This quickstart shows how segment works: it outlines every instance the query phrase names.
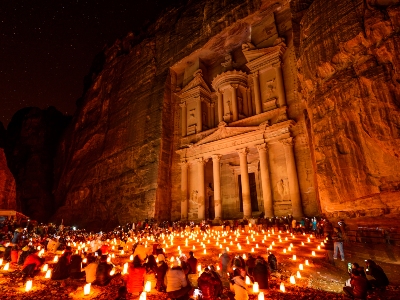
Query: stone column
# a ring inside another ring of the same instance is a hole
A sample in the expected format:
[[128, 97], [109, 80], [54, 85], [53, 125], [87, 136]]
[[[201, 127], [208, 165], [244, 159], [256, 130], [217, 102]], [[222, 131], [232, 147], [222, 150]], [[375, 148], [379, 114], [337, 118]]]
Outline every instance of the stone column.
[[262, 181], [262, 190], [264, 205], [265, 217], [274, 217], [274, 211], [273, 206], [272, 193], [270, 181], [269, 167], [268, 158], [268, 145], [264, 143], [265, 144], [257, 145], [257, 147], [260, 159], [261, 183]]
[[288, 177], [289, 183], [289, 188], [292, 206], [293, 217], [298, 218], [303, 217], [303, 212], [300, 194], [298, 179], [295, 160], [293, 148], [294, 143], [292, 137], [285, 139], [279, 141], [283, 144], [285, 153], [287, 168]]
[[281, 107], [286, 105], [285, 96], [285, 90], [284, 85], [282, 72], [281, 65], [280, 63], [278, 64], [274, 64], [273, 67], [275, 71], [276, 77], [275, 76], [277, 94], [278, 98], [278, 106]]
[[223, 155], [212, 155], [213, 167], [213, 172], [214, 192], [214, 196], [215, 216], [215, 220], [221, 220], [222, 218], [222, 209], [221, 188], [220, 167], [220, 160], [222, 156]]
[[207, 102], [208, 115], [207, 119], [208, 123], [207, 125], [209, 129], [213, 127], [212, 125], [211, 112], [211, 103]]
[[253, 114], [252, 102], [251, 97], [251, 90], [252, 89], [248, 88], [246, 89], [246, 93], [248, 101], [248, 106], [249, 116], [252, 116]]
[[211, 120], [212, 128], [216, 127], [217, 124], [215, 124], [215, 103], [213, 103], [215, 102], [211, 103]]
[[182, 132], [182, 136], [186, 136], [187, 134], [187, 115], [186, 106], [186, 102], [182, 102], [184, 103], [180, 103], [181, 111], [181, 116]]
[[238, 114], [238, 107], [237, 92], [238, 84], [233, 84], [231, 85], [232, 93], [232, 109], [233, 121], [237, 121], [239, 119]]
[[205, 172], [204, 168], [207, 161], [202, 158], [197, 158], [199, 159], [196, 159], [198, 171], [197, 175], [198, 175], [197, 181], [198, 183], [198, 193], [197, 197], [198, 205], [198, 219], [200, 220], [204, 220], [205, 218]]
[[197, 120], [196, 133], [198, 133], [202, 131], [202, 116], [201, 101], [202, 103], [201, 97], [198, 97], [197, 102], [197, 109], [196, 107], [197, 113]]
[[223, 96], [222, 92], [218, 91], [217, 92], [218, 100], [217, 104], [218, 108], [218, 123], [222, 122], [223, 120], [224, 109], [223, 108]]
[[181, 167], [181, 220], [187, 220], [188, 218], [188, 162], [186, 161], [181, 161], [180, 165]]
[[247, 156], [248, 150], [249, 149], [245, 148], [238, 151], [240, 159], [241, 181], [242, 190], [243, 210], [243, 216], [246, 220], [247, 219], [251, 218], [252, 214], [251, 200], [250, 191], [249, 177], [248, 173]]
[[259, 81], [259, 77], [258, 70], [257, 72], [253, 74], [253, 79], [255, 100], [256, 114], [258, 114], [262, 113], [261, 98]]
[[244, 88], [244, 92], [242, 92], [243, 100], [243, 113], [246, 112], [246, 116], [248, 117], [250, 116], [248, 106], [248, 105], [247, 88]]

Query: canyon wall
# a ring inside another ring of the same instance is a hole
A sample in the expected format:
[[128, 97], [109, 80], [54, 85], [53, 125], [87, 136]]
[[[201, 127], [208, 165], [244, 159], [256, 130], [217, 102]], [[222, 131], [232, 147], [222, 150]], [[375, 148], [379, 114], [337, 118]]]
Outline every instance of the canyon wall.
[[30, 107], [19, 110], [13, 117], [7, 128], [5, 147], [5, 152], [9, 168], [15, 179], [16, 189], [16, 206], [19, 211], [35, 220], [42, 222], [46, 222], [55, 211], [53, 192], [52, 188], [54, 175], [53, 170], [54, 159], [59, 140], [68, 123], [68, 118], [58, 111], [53, 107], [43, 110], [33, 107]]
[[5, 157], [4, 149], [6, 141], [6, 131], [2, 123], [0, 121], [0, 209], [13, 209], [13, 210], [17, 209], [16, 200], [16, 187], [14, 178], [7, 165], [6, 155]]
[[400, 60], [399, 48], [400, 10], [398, 1], [337, 1], [327, 0], [305, 1], [300, 0], [291, 2], [297, 49], [298, 74], [301, 84], [301, 93], [307, 108], [310, 143], [314, 160], [321, 211], [330, 217], [397, 216], [400, 208]]

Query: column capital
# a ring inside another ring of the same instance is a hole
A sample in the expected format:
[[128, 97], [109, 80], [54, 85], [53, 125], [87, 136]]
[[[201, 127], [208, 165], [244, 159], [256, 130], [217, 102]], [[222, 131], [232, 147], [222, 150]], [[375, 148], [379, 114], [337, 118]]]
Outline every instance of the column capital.
[[265, 152], [269, 150], [269, 147], [267, 143], [262, 143], [264, 144], [260, 144], [256, 146], [258, 151], [261, 152]]
[[239, 87], [239, 84], [231, 84], [231, 86], [230, 84], [231, 88], [236, 89]]
[[187, 106], [186, 102], [183, 102], [178, 105], [183, 108]]
[[185, 160], [181, 160], [179, 164], [182, 168], [187, 167], [189, 164], [189, 162]]
[[252, 73], [251, 72], [251, 76], [257, 78], [259, 75], [259, 71], [258, 70]]
[[211, 103], [210, 104], [211, 107], [215, 107], [215, 102], [213, 102]]
[[198, 158], [197, 158], [193, 160], [195, 162], [199, 164], [200, 164], [200, 163], [204, 165], [208, 162], [208, 158], [206, 159], [205, 159], [202, 157]]
[[294, 145], [294, 141], [292, 137], [290, 137], [288, 138], [279, 140], [279, 142], [280, 142], [285, 146], [287, 147], [292, 146]]
[[212, 161], [215, 162], [219, 162], [222, 156], [223, 155], [215, 154], [210, 157], [212, 157]]
[[282, 64], [281, 62], [279, 62], [272, 64], [272, 67], [275, 68], [279, 68], [283, 65]]
[[248, 154], [249, 150], [247, 147], [246, 147], [242, 149], [238, 149], [237, 152], [238, 152], [240, 156], [244, 156]]

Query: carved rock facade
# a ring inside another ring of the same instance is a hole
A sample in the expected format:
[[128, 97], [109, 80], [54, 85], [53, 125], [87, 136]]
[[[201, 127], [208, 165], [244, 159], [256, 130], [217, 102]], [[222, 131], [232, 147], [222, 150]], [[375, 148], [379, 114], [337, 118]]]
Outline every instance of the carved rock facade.
[[[59, 209], [53, 219], [95, 228], [107, 227], [148, 217], [160, 219], [218, 219], [281, 215], [291, 213], [297, 217], [344, 210], [352, 205], [354, 199], [374, 197], [386, 205], [398, 187], [398, 119], [398, 96], [398, 6], [385, 8], [378, 15], [373, 7], [364, 7], [363, 1], [259, 1], [217, 1], [191, 1], [185, 6], [167, 11], [148, 31], [148, 37], [138, 41], [130, 35], [105, 50], [102, 68], [98, 70], [60, 146], [56, 161], [55, 204]], [[367, 22], [371, 18], [378, 18], [379, 22]]]

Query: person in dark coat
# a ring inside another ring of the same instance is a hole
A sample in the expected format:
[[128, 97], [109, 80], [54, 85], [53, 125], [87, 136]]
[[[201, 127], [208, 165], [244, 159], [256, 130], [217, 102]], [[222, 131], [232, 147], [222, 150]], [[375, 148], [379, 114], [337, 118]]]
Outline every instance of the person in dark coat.
[[205, 268], [204, 271], [198, 279], [198, 286], [202, 294], [202, 299], [205, 300], [213, 300], [217, 298], [217, 292], [216, 288], [219, 284], [219, 281], [214, 278], [211, 273], [209, 269], [210, 268]]
[[26, 246], [22, 248], [22, 252], [19, 257], [18, 260], [18, 265], [24, 265], [24, 262], [25, 260], [31, 252], [30, 250], [32, 250], [27, 246]]
[[256, 260], [255, 257], [253, 257], [251, 253], [250, 255], [249, 253], [248, 258], [246, 262], [247, 273], [251, 276], [253, 276], [253, 270], [256, 264]]
[[385, 273], [381, 267], [377, 265], [374, 261], [370, 260], [366, 260], [366, 274], [370, 275], [370, 276], [374, 277], [374, 279], [368, 281], [370, 285], [370, 286], [381, 289], [381, 290], [385, 290], [387, 285], [389, 285], [389, 281]]
[[187, 260], [187, 264], [189, 265], [190, 271], [189, 269], [189, 274], [196, 274], [197, 270], [197, 265], [198, 261], [197, 258], [194, 257], [194, 255], [193, 251], [190, 251], [189, 254], [189, 258]]
[[111, 280], [113, 275], [109, 275], [113, 268], [113, 265], [108, 263], [107, 262], [107, 255], [102, 255], [100, 261], [100, 262], [97, 268], [96, 275], [96, 281], [93, 283], [97, 285], [103, 286], [107, 285]]
[[68, 278], [70, 275], [70, 260], [71, 252], [67, 251], [65, 251], [56, 264], [53, 270], [51, 279], [54, 280], [60, 280]]
[[80, 255], [76, 254], [72, 255], [71, 254], [70, 267], [70, 277], [74, 279], [79, 279], [84, 277], [85, 276], [85, 272], [81, 270], [82, 262], [82, 258]]
[[157, 257], [158, 263], [157, 262], [156, 274], [157, 282], [156, 289], [160, 292], [164, 292], [166, 291], [166, 287], [164, 283], [164, 279], [165, 275], [168, 270], [168, 266], [166, 262], [165, 263], [165, 258], [163, 254], [159, 254]]
[[258, 283], [260, 289], [267, 289], [269, 288], [268, 277], [269, 277], [267, 264], [262, 257], [258, 257], [253, 271], [254, 282]]
[[271, 270], [273, 271], [277, 270], [277, 261], [276, 257], [273, 253], [269, 252], [268, 259], [268, 263]]

